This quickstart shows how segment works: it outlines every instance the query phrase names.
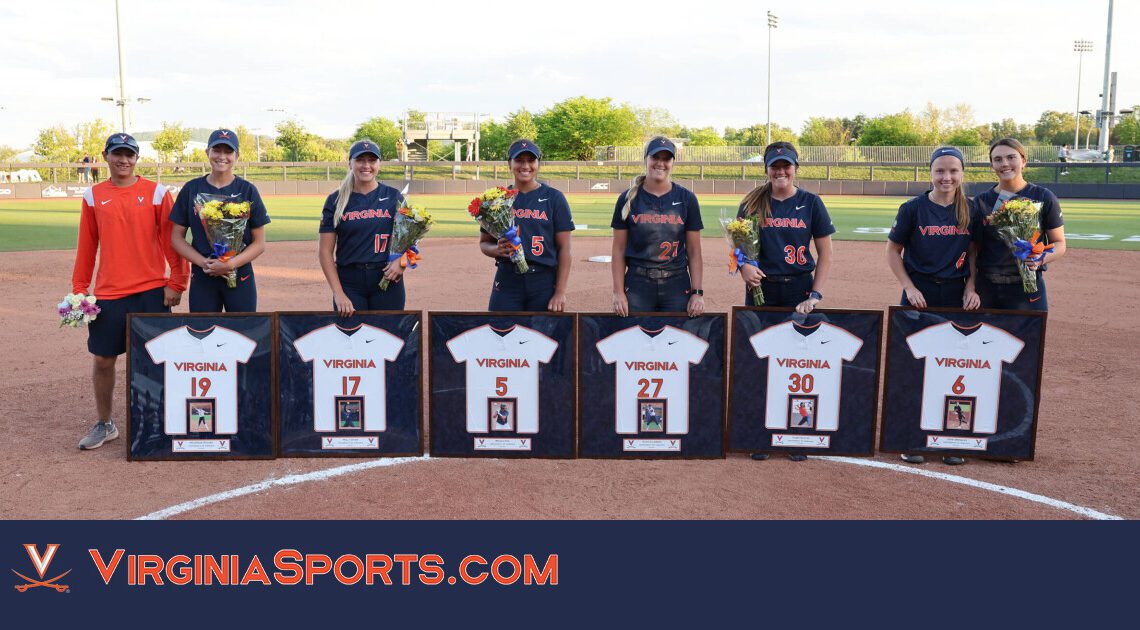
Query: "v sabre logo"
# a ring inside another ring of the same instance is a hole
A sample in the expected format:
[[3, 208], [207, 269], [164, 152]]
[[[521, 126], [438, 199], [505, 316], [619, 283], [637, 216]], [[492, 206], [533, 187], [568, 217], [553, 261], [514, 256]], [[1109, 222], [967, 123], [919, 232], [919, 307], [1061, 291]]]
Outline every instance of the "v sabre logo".
[[40, 579], [34, 579], [12, 569], [13, 573], [24, 580], [25, 584], [15, 585], [15, 589], [22, 593], [32, 588], [41, 587], [47, 587], [62, 593], [68, 591], [68, 586], [64, 584], [55, 583], [71, 572], [71, 568], [53, 578], [45, 579], [48, 570], [60, 545], [61, 544], [50, 544], [46, 545], [45, 551], [42, 555], [34, 544], [23, 544], [25, 549]]

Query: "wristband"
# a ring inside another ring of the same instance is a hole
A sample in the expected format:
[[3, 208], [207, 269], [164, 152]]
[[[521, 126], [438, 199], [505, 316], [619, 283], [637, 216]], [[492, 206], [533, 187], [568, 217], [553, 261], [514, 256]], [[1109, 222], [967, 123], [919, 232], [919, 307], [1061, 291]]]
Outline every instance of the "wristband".
[[701, 289], [691, 289], [686, 292], [691, 295], [696, 295], [703, 296], [705, 292]]
[[817, 291], [813, 290], [808, 292], [807, 297], [811, 299], [816, 299], [814, 300], [820, 301], [823, 299], [823, 295]]

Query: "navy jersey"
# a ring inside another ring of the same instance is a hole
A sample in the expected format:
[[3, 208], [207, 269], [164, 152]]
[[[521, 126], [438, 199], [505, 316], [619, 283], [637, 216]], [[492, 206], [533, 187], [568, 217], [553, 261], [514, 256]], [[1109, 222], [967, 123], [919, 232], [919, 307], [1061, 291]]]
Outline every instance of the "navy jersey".
[[686, 232], [704, 229], [697, 197], [689, 190], [673, 182], [671, 189], [659, 198], [642, 188], [633, 200], [629, 216], [623, 221], [622, 213], [629, 191], [624, 191], [618, 198], [611, 224], [612, 229], [628, 230], [628, 234], [625, 255], [627, 265], [670, 270], [682, 270], [688, 267], [686, 240]]
[[[1002, 240], [990, 220], [999, 196], [996, 186], [976, 196], [973, 202], [982, 221], [981, 228], [975, 231], [974, 237], [979, 243], [977, 266], [980, 272], [1009, 275], [1018, 275], [1017, 265], [1008, 245]], [[1014, 196], [1042, 202], [1040, 217], [1040, 228], [1042, 237], [1048, 243], [1047, 231], [1064, 226], [1062, 212], [1057, 197], [1047, 189], [1030, 183]]]
[[209, 258], [213, 253], [195, 205], [196, 196], [200, 193], [224, 196], [235, 202], [251, 202], [251, 210], [243, 240], [247, 246], [252, 242], [252, 229], [266, 225], [271, 221], [256, 187], [245, 179], [237, 177], [228, 185], [219, 189], [208, 183], [206, 176], [201, 176], [186, 183], [177, 196], [169, 218], [175, 224], [189, 228], [191, 243], [196, 251]]
[[900, 207], [888, 237], [893, 242], [903, 246], [903, 263], [908, 273], [915, 273], [945, 279], [961, 278], [969, 275], [968, 250], [971, 241], [980, 224], [980, 217], [974, 205], [970, 205], [970, 220], [966, 229], [959, 229], [956, 205], [942, 206], [929, 199], [929, 195], [925, 193], [903, 203]]
[[333, 220], [339, 193], [335, 192], [328, 196], [323, 208], [319, 229], [319, 233], [336, 233], [335, 261], [339, 265], [366, 263], [387, 263], [394, 216], [399, 208], [401, 195], [395, 188], [380, 183], [376, 189], [366, 194], [351, 192], [340, 222], [334, 227]]
[[[575, 229], [569, 205], [563, 193], [541, 182], [539, 187], [529, 192], [519, 192], [516, 197], [513, 208], [518, 233], [527, 262], [548, 267], [558, 267], [558, 254], [555, 236], [559, 232], [571, 231]], [[509, 262], [508, 258], [497, 258], [501, 262]]]
[[[836, 232], [825, 206], [819, 196], [798, 188], [793, 196], [782, 201], [771, 199], [771, 216], [761, 228], [761, 248], [759, 266], [764, 275], [798, 275], [816, 269], [810, 246], [813, 239], [828, 236]], [[738, 211], [738, 217], [744, 217], [745, 209], [743, 202]]]

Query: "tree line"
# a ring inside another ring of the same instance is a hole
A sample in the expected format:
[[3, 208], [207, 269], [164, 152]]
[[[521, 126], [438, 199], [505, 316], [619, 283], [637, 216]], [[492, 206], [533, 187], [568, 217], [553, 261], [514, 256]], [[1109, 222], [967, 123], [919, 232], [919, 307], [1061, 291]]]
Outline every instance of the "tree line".
[[[596, 147], [638, 145], [656, 134], [678, 139], [691, 146], [764, 146], [767, 141], [767, 125], [761, 122], [742, 128], [690, 127], [682, 124], [664, 108], [639, 108], [607, 98], [577, 97], [568, 98], [536, 113], [521, 108], [500, 120], [481, 121], [480, 158], [484, 160], [505, 160], [507, 147], [517, 138], [531, 138], [541, 146], [547, 160], [594, 160]], [[772, 141], [785, 140], [804, 146], [928, 146], [933, 145], [982, 146], [999, 137], [1014, 137], [1026, 144], [1072, 145], [1078, 121], [1072, 112], [1044, 111], [1034, 124], [1021, 124], [1011, 118], [985, 123], [977, 122], [971, 105], [960, 103], [943, 109], [929, 102], [920, 112], [908, 110], [871, 117], [861, 114], [848, 118], [810, 117], [798, 132], [773, 122]], [[243, 125], [235, 127], [245, 160], [278, 161], [343, 161], [352, 142], [366, 137], [378, 143], [386, 159], [398, 159], [403, 120], [375, 116], [359, 124], [350, 138], [324, 138], [307, 130], [302, 122], [291, 118], [275, 125], [276, 136], [256, 135]], [[70, 128], [60, 125], [40, 130], [33, 149], [40, 159], [53, 162], [72, 162], [101, 153], [105, 138], [115, 130], [109, 122], [98, 119]], [[200, 149], [185, 153], [193, 131], [176, 122], [165, 122], [160, 130], [139, 139], [150, 140], [164, 161], [206, 162], [205, 152]], [[1131, 115], [1120, 118], [1112, 132], [1110, 144], [1140, 144], [1140, 106], [1135, 106]], [[1097, 145], [1099, 132], [1088, 117], [1081, 116], [1080, 141]], [[430, 141], [429, 158], [450, 159], [449, 142]], [[0, 145], [0, 161], [8, 160], [19, 151]], [[412, 110], [406, 114], [409, 121], [424, 120], [424, 113]]]

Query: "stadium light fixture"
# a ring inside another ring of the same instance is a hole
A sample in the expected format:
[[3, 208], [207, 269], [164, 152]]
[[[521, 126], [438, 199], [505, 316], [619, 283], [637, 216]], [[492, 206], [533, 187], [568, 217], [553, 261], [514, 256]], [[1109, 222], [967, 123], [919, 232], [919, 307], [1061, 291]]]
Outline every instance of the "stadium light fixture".
[[772, 31], [778, 27], [778, 17], [770, 11], [767, 11], [768, 29], [768, 55], [767, 100], [767, 144], [771, 144], [771, 53]]
[[1080, 100], [1081, 78], [1083, 66], [1083, 53], [1091, 51], [1093, 47], [1093, 43], [1091, 40], [1079, 39], [1074, 41], [1074, 45], [1073, 50], [1078, 53], [1079, 62], [1078, 67], [1077, 94], [1077, 104], [1076, 109], [1078, 113], [1076, 117], [1076, 127], [1074, 135], [1074, 149], [1079, 148], [1080, 106]]

